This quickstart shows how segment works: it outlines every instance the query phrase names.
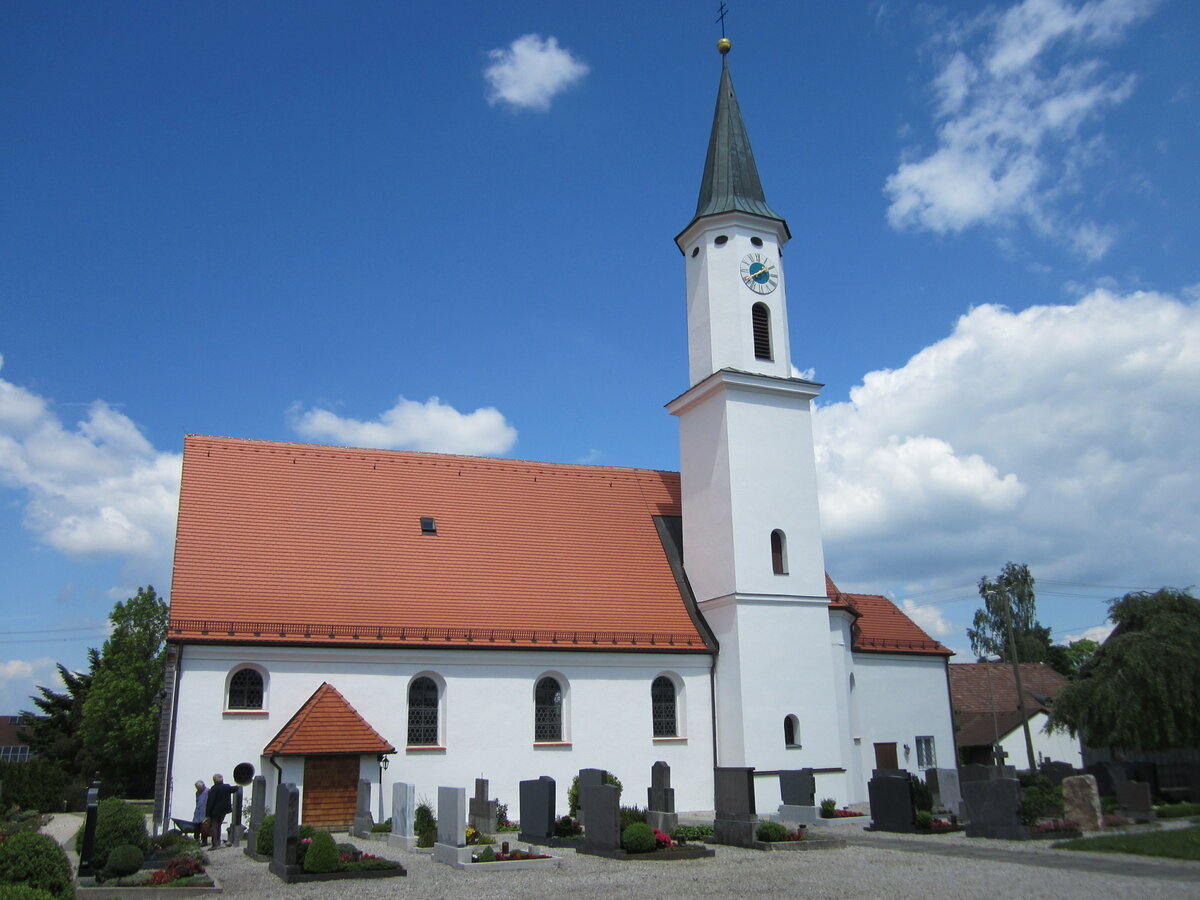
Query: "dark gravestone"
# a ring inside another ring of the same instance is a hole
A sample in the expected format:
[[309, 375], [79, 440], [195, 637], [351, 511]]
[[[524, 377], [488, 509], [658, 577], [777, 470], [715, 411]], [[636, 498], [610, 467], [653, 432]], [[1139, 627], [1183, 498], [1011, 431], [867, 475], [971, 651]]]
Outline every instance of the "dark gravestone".
[[257, 852], [257, 834], [265, 814], [265, 803], [266, 781], [264, 776], [256, 775], [251, 781], [250, 815], [249, 826], [246, 834], [247, 840], [245, 850], [246, 855], [255, 856]]
[[89, 876], [93, 874], [92, 860], [94, 853], [95, 839], [98, 811], [98, 793], [100, 784], [97, 778], [87, 790], [85, 823], [80, 853], [80, 863], [78, 872], [79, 876]]
[[753, 767], [717, 767], [714, 771], [715, 803], [714, 842], [723, 844], [744, 847], [753, 847], [755, 843], [755, 830], [757, 823], [753, 781]]
[[478, 777], [475, 781], [475, 795], [468, 800], [468, 824], [478, 832], [489, 835], [495, 834], [498, 801], [488, 799], [489, 781]]
[[961, 789], [958, 769], [952, 768], [931, 768], [926, 770], [926, 783], [932, 795], [935, 810], [945, 810], [957, 818], [961, 813]]
[[360, 779], [358, 783], [355, 815], [351, 833], [357, 837], [369, 837], [374, 821], [370, 808], [371, 792], [371, 782], [366, 779]]
[[1124, 768], [1120, 765], [1109, 762], [1097, 762], [1085, 768], [1084, 772], [1093, 776], [1096, 780], [1098, 792], [1103, 796], [1115, 796], [1117, 784], [1124, 784], [1128, 780]]
[[521, 829], [517, 839], [529, 843], [544, 844], [554, 836], [556, 783], [554, 779], [548, 776], [543, 776], [535, 780], [524, 780], [519, 783], [519, 821]]
[[1153, 796], [1161, 796], [1158, 766], [1155, 762], [1144, 760], [1125, 763], [1125, 772], [1127, 776], [1127, 780], [1141, 782], [1149, 785]]
[[1185, 767], [1187, 790], [1187, 798], [1189, 802], [1200, 802], [1200, 765], [1190, 764]]
[[616, 786], [607, 784], [589, 785], [580, 789], [581, 801], [589, 812], [584, 835], [584, 840], [579, 852], [601, 855], [614, 855], [621, 849], [620, 818], [619, 801], [620, 793]]
[[294, 783], [282, 783], [276, 788], [275, 817], [273, 840], [273, 855], [268, 868], [274, 874], [286, 881], [298, 873], [299, 869], [296, 863], [296, 853], [299, 824], [299, 789]]
[[872, 822], [871, 830], [909, 833], [915, 831], [915, 826], [912, 782], [907, 770], [875, 770], [868, 784], [868, 789]]
[[1019, 811], [1021, 796], [1019, 781], [1014, 778], [994, 778], [996, 779], [966, 781], [962, 783], [963, 798], [969, 820], [966, 829], [967, 836], [1001, 839], [1020, 840], [1029, 838], [1029, 829], [1020, 822]]
[[599, 769], [587, 768], [579, 770], [578, 793], [578, 819], [586, 831], [587, 826], [586, 819], [586, 803], [584, 799], [584, 787], [605, 785], [608, 781], [608, 771]]
[[1064, 778], [1078, 774], [1074, 767], [1070, 763], [1055, 761], [1048, 761], [1043, 763], [1039, 768], [1039, 773], [1046, 778], [1053, 784], [1060, 785]]
[[816, 823], [819, 818], [815, 804], [815, 776], [812, 768], [796, 770], [781, 770], [779, 774], [780, 790], [782, 803], [778, 812], [779, 819], [783, 822], [809, 825]]
[[664, 761], [658, 761], [652, 766], [651, 785], [648, 789], [648, 801], [646, 823], [655, 828], [668, 835], [678, 824], [678, 817], [675, 810], [674, 790], [670, 785], [670, 766]]
[[243, 790], [239, 784], [233, 796], [232, 819], [229, 829], [231, 846], [236, 847], [240, 846], [241, 838], [245, 829], [242, 824], [243, 808]]
[[1150, 785], [1141, 782], [1131, 781], [1117, 785], [1116, 794], [1120, 814], [1136, 822], [1150, 822], [1156, 817], [1153, 809]]

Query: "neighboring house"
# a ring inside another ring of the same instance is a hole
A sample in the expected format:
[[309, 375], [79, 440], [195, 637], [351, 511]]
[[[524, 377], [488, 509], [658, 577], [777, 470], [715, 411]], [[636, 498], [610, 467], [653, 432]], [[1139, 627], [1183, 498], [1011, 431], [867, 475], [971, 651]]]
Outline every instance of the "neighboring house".
[[24, 762], [31, 758], [30, 748], [19, 736], [19, 727], [20, 717], [15, 715], [0, 716], [0, 762]]
[[[1017, 698], [1016, 682], [1012, 664], [999, 662], [982, 662], [966, 664], [950, 664], [949, 673], [956, 729], [955, 735], [961, 763], [992, 764], [992, 745], [998, 742], [1006, 754], [1006, 763], [1021, 769], [1028, 768], [1028, 755]], [[1048, 733], [1045, 729], [1054, 699], [1069, 680], [1049, 666], [1041, 663], [1021, 663], [1020, 667], [1025, 699], [1025, 709], [1037, 764], [1050, 760], [1068, 763], [1077, 769], [1083, 766], [1081, 743], [1066, 732]]]
[[584, 767], [606, 768], [624, 781], [626, 804], [642, 804], [654, 761], [669, 762], [678, 810], [713, 809], [713, 765], [755, 767], [759, 809], [779, 805], [778, 771], [813, 767], [819, 796], [861, 803], [872, 768], [927, 768], [954, 748], [945, 649], [883, 597], [841, 593], [824, 572], [810, 406], [821, 386], [792, 376], [781, 246], [791, 237], [786, 224], [766, 203], [727, 68], [723, 68], [697, 213], [676, 240], [686, 265], [690, 387], [666, 407], [680, 421], [681, 473], [190, 436], [185, 439], [157, 789], [157, 822], [189, 814], [192, 782], [247, 760], [269, 779], [300, 785], [303, 821], [325, 826], [350, 822], [358, 779], [373, 783], [372, 809], [389, 808], [393, 781], [415, 782], [419, 797], [434, 798], [439, 785], [470, 786], [479, 775], [518, 818], [518, 781], [549, 774], [558, 781], [560, 812], [571, 777]]

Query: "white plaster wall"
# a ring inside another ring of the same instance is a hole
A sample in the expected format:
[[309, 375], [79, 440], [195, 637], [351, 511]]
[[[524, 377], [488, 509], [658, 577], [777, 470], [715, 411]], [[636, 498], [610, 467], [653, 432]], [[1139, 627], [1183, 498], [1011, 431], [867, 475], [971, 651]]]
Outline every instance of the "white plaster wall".
[[[1047, 713], [1039, 712], [1030, 718], [1029, 726], [1035, 755], [1035, 761], [1039, 764], [1045, 760], [1051, 760], [1068, 763], [1077, 768], [1083, 768], [1082, 752], [1078, 739], [1072, 739], [1067, 731], [1048, 733], [1044, 730], [1048, 719]], [[1028, 754], [1022, 728], [1018, 727], [1001, 738], [1001, 746], [1008, 755], [1005, 762], [1009, 765], [1014, 765], [1019, 769], [1025, 769], [1028, 764]]]
[[[837, 797], [838, 802], [864, 803], [867, 799], [867, 782], [874, 767], [874, 743], [879, 742], [896, 742], [899, 766], [921, 775], [917, 763], [916, 736], [933, 736], [938, 766], [956, 765], [956, 750], [947, 683], [945, 659], [939, 656], [899, 655], [859, 653], [852, 655], [859, 733], [851, 736], [857, 757], [855, 761], [862, 774], [856, 782], [848, 785], [850, 793], [847, 798]], [[904, 745], [908, 745], [910, 751], [905, 755]]]
[[[193, 645], [183, 648], [171, 780], [171, 816], [190, 816], [191, 783], [219, 771], [228, 777], [236, 763], [249, 760], [267, 779], [271, 806], [278, 776], [261, 751], [324, 680], [330, 682], [386, 740], [398, 747], [383, 778], [385, 814], [390, 814], [391, 784], [400, 780], [415, 783], [418, 797], [435, 800], [438, 786], [462, 786], [472, 792], [476, 776], [490, 779], [491, 795], [508, 804], [510, 818], [519, 817], [519, 781], [546, 775], [556, 778], [559, 813], [566, 814], [566, 789], [581, 767], [605, 768], [622, 780], [626, 791], [622, 802], [644, 806], [653, 762], [665, 759], [671, 766], [678, 810], [712, 808], [710, 656], [695, 654], [651, 654], [554, 651], [408, 650], [337, 648], [245, 648]], [[443, 678], [444, 751], [406, 750], [408, 683], [416, 674], [433, 671]], [[567, 680], [564, 734], [571, 746], [535, 746], [533, 739], [533, 696], [535, 680], [545, 673], [559, 673]], [[257, 664], [269, 672], [269, 710], [265, 716], [223, 712], [225, 681], [229, 670], [247, 663]], [[655, 740], [652, 735], [650, 687], [654, 677], [672, 672], [683, 686], [678, 703], [681, 740]], [[360, 774], [373, 782], [372, 813], [379, 812], [378, 766], [373, 758], [364, 756]], [[281, 757], [285, 780], [302, 783], [303, 760]]]

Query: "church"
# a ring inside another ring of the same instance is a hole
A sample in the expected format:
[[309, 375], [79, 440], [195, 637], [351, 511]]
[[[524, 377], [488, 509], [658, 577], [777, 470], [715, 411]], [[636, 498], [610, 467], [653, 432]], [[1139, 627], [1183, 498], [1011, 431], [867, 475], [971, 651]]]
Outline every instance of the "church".
[[779, 771], [814, 768], [818, 797], [863, 803], [872, 769], [953, 765], [955, 749], [947, 675], [949, 652], [882, 596], [842, 593], [824, 568], [811, 415], [821, 385], [792, 376], [783, 252], [789, 225], [766, 201], [731, 79], [724, 38], [718, 96], [696, 212], [675, 240], [684, 260], [689, 369], [687, 389], [665, 406], [680, 423], [680, 472], [311, 445], [190, 435], [185, 439], [156, 791], [156, 821], [191, 817], [193, 781], [248, 761], [267, 779], [268, 797], [280, 781], [301, 787], [301, 821], [330, 828], [351, 822], [360, 778], [372, 784], [372, 809], [388, 816], [392, 782], [413, 782], [420, 798], [435, 798], [439, 785], [469, 787], [480, 776], [518, 819], [518, 781], [549, 775], [557, 781], [559, 814], [566, 813], [566, 787], [581, 767], [604, 768], [623, 781], [625, 805], [642, 805], [655, 761], [670, 763], [678, 810], [712, 810], [715, 766], [753, 766], [757, 807], [767, 813], [779, 805]]

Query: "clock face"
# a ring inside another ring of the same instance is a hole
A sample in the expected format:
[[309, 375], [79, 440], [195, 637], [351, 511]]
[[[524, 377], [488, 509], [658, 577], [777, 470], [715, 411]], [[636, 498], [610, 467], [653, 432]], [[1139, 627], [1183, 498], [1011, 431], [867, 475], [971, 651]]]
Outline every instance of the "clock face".
[[753, 251], [742, 258], [740, 265], [740, 275], [746, 286], [756, 293], [765, 294], [772, 292], [778, 285], [778, 273], [777, 268], [767, 256]]

